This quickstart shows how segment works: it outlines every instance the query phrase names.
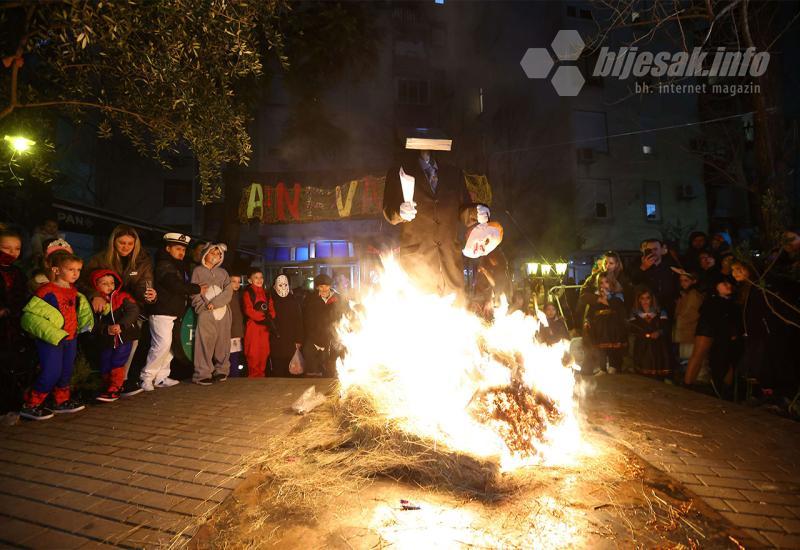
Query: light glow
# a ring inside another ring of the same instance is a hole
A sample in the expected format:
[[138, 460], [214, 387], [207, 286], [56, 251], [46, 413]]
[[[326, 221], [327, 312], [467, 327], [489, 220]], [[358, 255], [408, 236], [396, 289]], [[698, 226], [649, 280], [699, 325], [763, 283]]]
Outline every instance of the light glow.
[[541, 272], [542, 276], [549, 276], [553, 268], [553, 266], [549, 264], [543, 264], [541, 267]]
[[538, 273], [540, 264], [536, 262], [531, 262], [527, 263], [527, 271], [528, 275], [535, 275]]
[[555, 266], [556, 273], [559, 275], [563, 275], [566, 273], [568, 265], [567, 263], [556, 263]]
[[36, 142], [22, 136], [13, 136], [5, 135], [4, 139], [15, 153], [20, 153], [20, 154], [28, 152], [36, 143]]
[[[569, 345], [566, 340], [549, 347], [539, 343], [534, 336], [540, 326], [540, 320], [517, 311], [509, 313], [505, 298], [494, 312], [494, 322], [490, 324], [454, 304], [454, 297], [426, 294], [415, 288], [394, 258], [384, 258], [384, 267], [379, 286], [368, 293], [338, 329], [346, 354], [338, 363], [340, 390], [344, 399], [351, 390], [368, 395], [378, 414], [400, 429], [445, 446], [451, 450], [498, 461], [504, 471], [531, 464], [572, 464], [581, 444], [573, 391], [575, 380], [571, 366], [563, 361]], [[513, 378], [550, 399], [560, 413], [558, 421], [544, 420], [541, 439], [530, 442], [534, 452], [512, 451], [501, 433], [501, 420], [479, 421], [473, 411], [477, 397], [488, 390], [511, 386]]]

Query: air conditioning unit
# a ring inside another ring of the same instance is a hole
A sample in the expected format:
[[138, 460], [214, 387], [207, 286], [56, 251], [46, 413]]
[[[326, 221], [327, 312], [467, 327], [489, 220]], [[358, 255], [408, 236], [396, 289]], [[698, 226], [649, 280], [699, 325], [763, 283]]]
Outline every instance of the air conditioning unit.
[[594, 150], [590, 148], [577, 148], [577, 158], [578, 162], [585, 163], [590, 163], [594, 161]]
[[689, 200], [697, 198], [697, 192], [693, 184], [680, 184], [677, 188], [677, 195], [679, 200]]

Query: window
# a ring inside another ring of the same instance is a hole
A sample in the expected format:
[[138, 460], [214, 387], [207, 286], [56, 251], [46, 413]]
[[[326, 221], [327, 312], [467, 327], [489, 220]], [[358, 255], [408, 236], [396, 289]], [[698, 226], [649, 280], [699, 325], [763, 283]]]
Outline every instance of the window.
[[598, 152], [609, 153], [607, 137], [608, 133], [605, 112], [581, 111], [573, 111], [572, 116], [572, 127], [573, 139], [577, 142], [575, 147], [582, 148], [587, 148]]
[[193, 204], [192, 180], [166, 179], [164, 183], [163, 207], [191, 207]]
[[349, 257], [348, 243], [345, 241], [334, 241], [331, 243], [332, 247], [332, 257]]
[[307, 261], [309, 258], [309, 249], [308, 245], [303, 247], [295, 247], [295, 261]]
[[582, 218], [607, 219], [612, 218], [612, 208], [611, 185], [610, 180], [597, 179], [582, 179], [578, 181], [577, 197], [579, 212]]
[[652, 181], [645, 181], [643, 194], [644, 200], [644, 211], [646, 220], [651, 221], [661, 221], [662, 217], [661, 192], [660, 182]]
[[429, 102], [429, 83], [425, 80], [403, 79], [398, 79], [397, 94], [397, 100], [399, 104], [414, 105], [427, 105]]
[[291, 252], [289, 247], [267, 247], [264, 252], [264, 259], [267, 261], [290, 261], [290, 252]]
[[315, 244], [315, 258], [331, 258], [331, 241], [317, 241]]

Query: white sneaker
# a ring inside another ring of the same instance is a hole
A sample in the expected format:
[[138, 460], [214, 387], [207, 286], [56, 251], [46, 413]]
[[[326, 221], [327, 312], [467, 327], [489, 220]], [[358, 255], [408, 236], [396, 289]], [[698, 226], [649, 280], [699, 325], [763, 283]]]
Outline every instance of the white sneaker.
[[608, 368], [607, 366], [607, 373], [611, 375], [615, 374], [617, 373], [617, 369], [609, 366]]
[[180, 382], [177, 380], [167, 377], [159, 381], [154, 384], [156, 388], [162, 388], [171, 387], [179, 384]]
[[146, 379], [141, 381], [141, 389], [146, 392], [154, 391], [154, 387], [153, 382], [152, 380], [146, 380]]

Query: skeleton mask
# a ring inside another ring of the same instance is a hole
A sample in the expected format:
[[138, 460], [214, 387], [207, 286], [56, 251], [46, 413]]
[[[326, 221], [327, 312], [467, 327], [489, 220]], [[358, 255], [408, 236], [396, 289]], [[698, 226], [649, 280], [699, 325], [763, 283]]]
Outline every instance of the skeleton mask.
[[290, 289], [288, 279], [285, 275], [279, 275], [276, 279], [273, 289], [274, 288], [278, 296], [283, 297], [289, 296]]

